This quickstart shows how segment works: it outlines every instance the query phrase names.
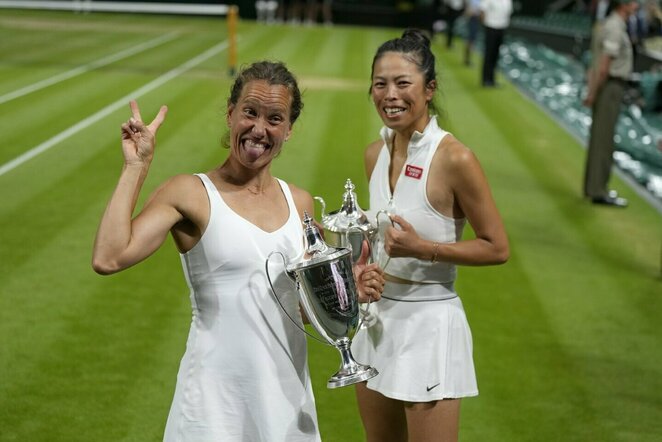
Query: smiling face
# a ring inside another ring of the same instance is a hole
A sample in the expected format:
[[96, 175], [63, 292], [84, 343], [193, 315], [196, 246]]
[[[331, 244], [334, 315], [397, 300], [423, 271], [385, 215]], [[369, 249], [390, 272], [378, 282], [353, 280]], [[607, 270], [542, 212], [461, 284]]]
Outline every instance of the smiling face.
[[280, 151], [284, 142], [289, 138], [291, 131], [290, 115], [292, 97], [287, 87], [280, 85], [271, 85], [265, 80], [253, 80], [245, 84], [236, 104], [230, 104], [228, 108], [227, 122], [230, 129], [230, 146], [232, 154], [240, 163], [246, 167], [254, 169], [267, 166]]
[[429, 120], [428, 104], [433, 98], [436, 86], [435, 80], [431, 81], [426, 85], [424, 76], [415, 63], [409, 60], [404, 53], [392, 52], [385, 52], [374, 64], [371, 91], [371, 97], [382, 120], [387, 127], [402, 132], [423, 131]]

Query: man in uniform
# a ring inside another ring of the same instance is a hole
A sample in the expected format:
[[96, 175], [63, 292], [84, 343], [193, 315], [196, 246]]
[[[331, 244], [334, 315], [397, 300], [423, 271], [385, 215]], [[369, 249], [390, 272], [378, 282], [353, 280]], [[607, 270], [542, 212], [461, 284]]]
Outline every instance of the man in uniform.
[[615, 192], [607, 189], [613, 163], [614, 133], [627, 83], [633, 69], [633, 51], [626, 25], [629, 17], [638, 9], [638, 3], [634, 0], [615, 0], [616, 6], [605, 21], [595, 47], [600, 51], [592, 56], [596, 57], [593, 71], [588, 83], [588, 92], [583, 104], [592, 108], [592, 121], [585, 172], [584, 195], [596, 204], [604, 204], [617, 207], [626, 207], [628, 203], [626, 199], [619, 197]]

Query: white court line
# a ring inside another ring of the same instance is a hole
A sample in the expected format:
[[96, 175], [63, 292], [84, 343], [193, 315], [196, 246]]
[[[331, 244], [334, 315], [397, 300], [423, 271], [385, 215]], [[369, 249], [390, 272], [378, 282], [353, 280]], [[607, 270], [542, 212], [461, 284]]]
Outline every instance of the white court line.
[[56, 75], [24, 87], [4, 95], [0, 96], [0, 105], [12, 100], [47, 87], [97, 68], [107, 65], [159, 45], [175, 38], [177, 34], [173, 32], [156, 38], [141, 44], [137, 46], [128, 48], [115, 54], [110, 55], [90, 63]]
[[195, 57], [159, 77], [142, 87], [130, 93], [76, 124], [1, 166], [0, 167], [0, 176], [1, 176], [56, 145], [60, 142], [95, 123], [121, 107], [126, 106], [129, 100], [136, 99], [145, 94], [161, 86], [172, 79], [180, 75], [221, 52], [228, 47], [228, 41], [226, 40], [214, 46]]

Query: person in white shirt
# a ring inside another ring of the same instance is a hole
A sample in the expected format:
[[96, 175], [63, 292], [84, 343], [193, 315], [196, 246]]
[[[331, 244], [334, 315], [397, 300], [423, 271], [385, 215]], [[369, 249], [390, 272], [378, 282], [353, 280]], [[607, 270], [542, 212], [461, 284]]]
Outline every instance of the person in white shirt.
[[510, 17], [513, 11], [512, 0], [482, 0], [480, 6], [485, 37], [484, 44], [484, 58], [482, 70], [482, 86], [487, 87], [496, 87], [495, 72], [499, 58], [499, 51], [504, 39], [505, 32], [510, 23]]

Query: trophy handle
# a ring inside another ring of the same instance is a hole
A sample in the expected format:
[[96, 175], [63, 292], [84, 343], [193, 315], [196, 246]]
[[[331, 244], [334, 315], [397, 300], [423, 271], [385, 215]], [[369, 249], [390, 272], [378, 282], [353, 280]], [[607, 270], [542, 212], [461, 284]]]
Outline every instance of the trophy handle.
[[326, 204], [323, 198], [319, 196], [315, 196], [314, 199], [318, 201], [321, 205], [322, 206], [321, 211], [320, 219], [323, 220], [326, 216], [325, 212], [326, 210]]
[[[332, 345], [327, 342], [322, 340], [310, 333], [297, 323], [291, 316], [287, 311], [280, 299], [273, 285], [272, 280], [270, 276], [269, 269], [269, 262], [272, 255], [277, 254], [281, 256], [286, 267], [288, 263], [287, 259], [283, 253], [276, 251], [272, 251], [268, 256], [265, 263], [265, 268], [269, 285], [274, 296], [277, 302], [281, 309], [294, 325], [304, 333], [310, 337], [322, 343], [328, 345]], [[285, 271], [286, 276], [298, 287], [298, 283], [295, 278], [290, 275], [289, 272]]]
[[[367, 243], [369, 248], [369, 255], [372, 262], [376, 262], [375, 258], [373, 255], [374, 248], [368, 235], [363, 229], [356, 225], [351, 225], [345, 233], [345, 242], [351, 250], [352, 246], [349, 237], [349, 233], [353, 230], [358, 230], [362, 234], [364, 239]], [[359, 304], [359, 309], [361, 313], [361, 318], [357, 327], [360, 330], [364, 324], [366, 320], [371, 319], [371, 315], [369, 311], [371, 300], [369, 297], [368, 303], [364, 303], [365, 309], [361, 308], [361, 304]], [[362, 240], [361, 247], [362, 249], [363, 242]]]

